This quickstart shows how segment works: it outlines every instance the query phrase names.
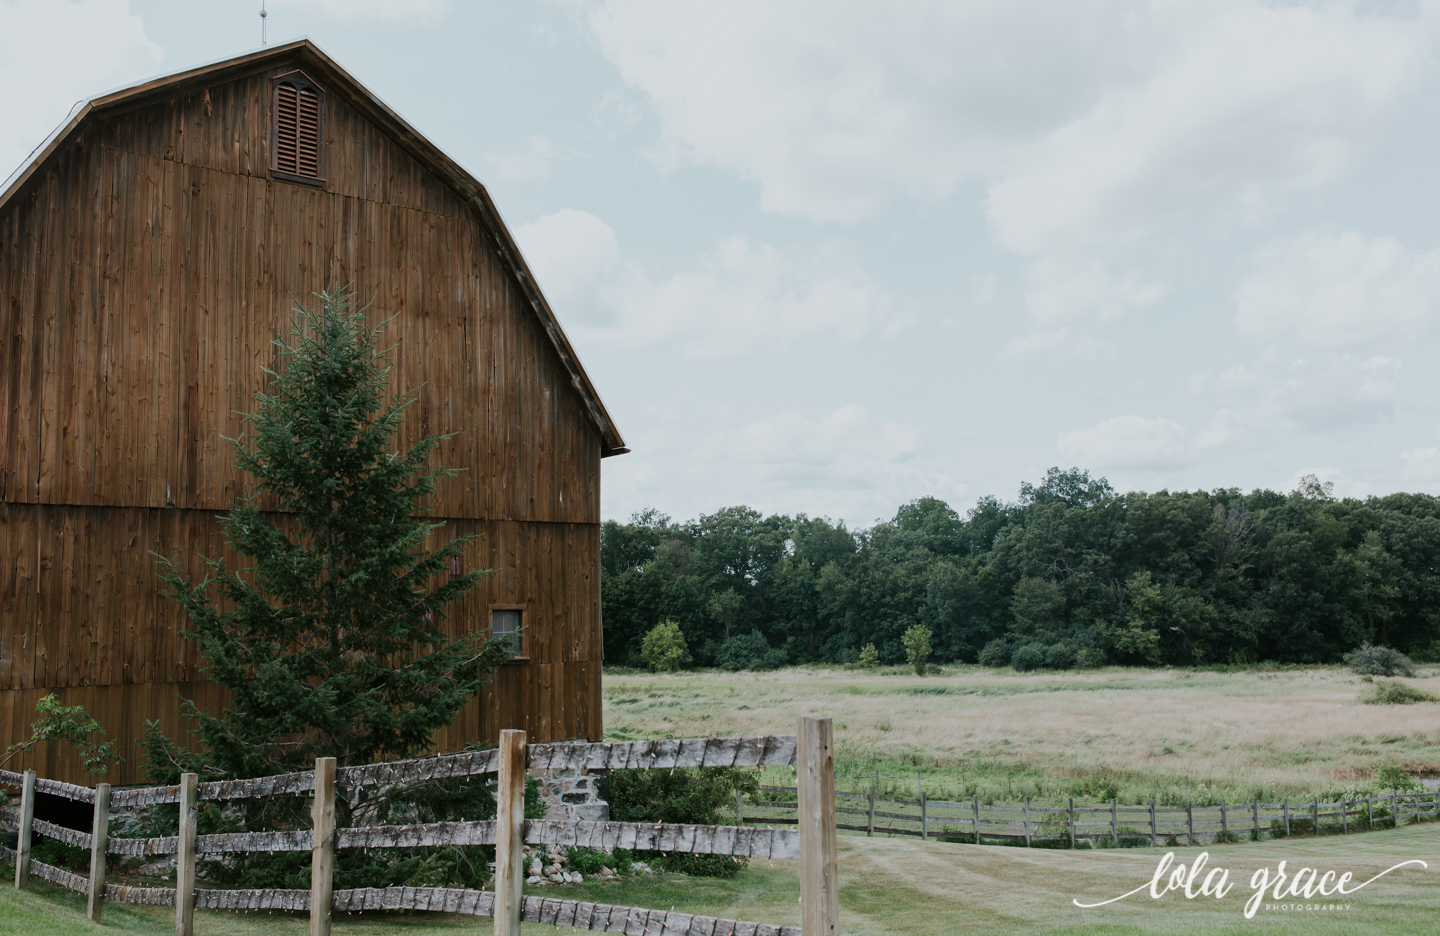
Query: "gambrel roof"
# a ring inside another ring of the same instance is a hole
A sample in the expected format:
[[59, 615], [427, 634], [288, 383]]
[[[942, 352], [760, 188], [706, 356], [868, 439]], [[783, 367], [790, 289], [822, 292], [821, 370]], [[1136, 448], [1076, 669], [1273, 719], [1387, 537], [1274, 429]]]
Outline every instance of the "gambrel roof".
[[84, 101], [60, 129], [22, 165], [0, 195], [1, 211], [78, 132], [87, 121], [95, 117], [122, 112], [200, 90], [217, 83], [251, 74], [276, 61], [294, 61], [326, 85], [327, 91], [341, 97], [465, 201], [483, 229], [489, 233], [504, 266], [513, 277], [567, 373], [587, 415], [602, 439], [602, 457], [626, 452], [625, 443], [484, 186], [477, 179], [428, 140], [308, 39], [302, 39], [145, 81]]

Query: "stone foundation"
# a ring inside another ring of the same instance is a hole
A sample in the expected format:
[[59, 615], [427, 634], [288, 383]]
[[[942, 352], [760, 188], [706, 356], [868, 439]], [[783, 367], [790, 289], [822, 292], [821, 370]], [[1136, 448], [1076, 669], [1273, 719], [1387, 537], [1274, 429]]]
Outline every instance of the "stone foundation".
[[593, 821], [605, 821], [609, 819], [609, 807], [606, 798], [608, 790], [608, 769], [536, 769], [528, 772], [539, 781], [541, 798], [547, 805], [546, 819]]

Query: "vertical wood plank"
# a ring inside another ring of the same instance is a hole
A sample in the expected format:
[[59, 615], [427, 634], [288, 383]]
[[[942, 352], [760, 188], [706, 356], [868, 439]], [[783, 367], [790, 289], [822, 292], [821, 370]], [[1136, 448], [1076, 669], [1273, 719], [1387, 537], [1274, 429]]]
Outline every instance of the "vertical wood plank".
[[521, 910], [524, 876], [523, 862], [524, 796], [526, 773], [526, 732], [507, 728], [500, 735], [496, 801], [497, 807], [494, 925], [495, 936], [521, 936]]
[[30, 768], [23, 773], [22, 796], [19, 820], [15, 877], [15, 888], [21, 890], [27, 889], [31, 856], [32, 828], [34, 809], [36, 771]]
[[797, 815], [800, 838], [801, 864], [801, 915], [803, 936], [838, 936], [838, 896], [837, 841], [833, 725], [831, 718], [805, 715], [799, 719], [797, 735]]
[[106, 867], [106, 851], [108, 843], [108, 832], [110, 797], [110, 783], [100, 783], [96, 785], [93, 817], [90, 874], [87, 901], [87, 918], [97, 923], [102, 922]]
[[316, 758], [314, 793], [312, 812], [312, 856], [310, 922], [310, 936], [329, 936], [331, 929], [331, 908], [333, 889], [336, 814], [335, 809], [336, 759], [332, 757]]
[[179, 826], [177, 843], [176, 888], [175, 904], [176, 912], [176, 936], [193, 936], [194, 928], [196, 853], [195, 851], [196, 825], [198, 810], [198, 775], [194, 773], [185, 773], [181, 775], [180, 790]]
[[1075, 811], [1073, 797], [1067, 798], [1067, 806], [1069, 837], [1069, 848], [1074, 849], [1076, 846], [1075, 838], [1076, 834], [1075, 819]]
[[1111, 845], [1116, 848], [1120, 847], [1118, 833], [1118, 815], [1116, 798], [1112, 797], [1110, 805], [1111, 807]]
[[979, 811], [978, 794], [972, 794], [972, 807], [974, 830], [975, 845], [981, 844], [980, 820]]

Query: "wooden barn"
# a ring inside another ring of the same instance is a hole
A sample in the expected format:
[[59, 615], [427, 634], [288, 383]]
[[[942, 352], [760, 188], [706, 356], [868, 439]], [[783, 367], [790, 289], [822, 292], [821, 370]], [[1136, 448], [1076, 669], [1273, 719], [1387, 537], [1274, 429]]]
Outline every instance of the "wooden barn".
[[[161, 594], [153, 554], [183, 556], [193, 576], [203, 573], [196, 556], [224, 551], [216, 520], [243, 488], [224, 437], [237, 437], [267, 368], [278, 364], [273, 338], [288, 331], [292, 299], [349, 282], [378, 318], [392, 316], [397, 386], [422, 388], [406, 433], [456, 433], [438, 451], [435, 463], [462, 470], [430, 504], [450, 535], [479, 534], [463, 562], [497, 571], [449, 612], [455, 633], [524, 628], [518, 656], [435, 743], [441, 751], [523, 727], [534, 741], [601, 737], [600, 459], [627, 449], [484, 187], [308, 41], [298, 41], [140, 84], [87, 102], [0, 192], [0, 711], [0, 748], [27, 736], [36, 701], [48, 692], [83, 706], [123, 742], [124, 762], [104, 779], [139, 783], [143, 724], [154, 719], [172, 736], [182, 735], [181, 696], [212, 708], [224, 703], [217, 686], [204, 680], [178, 608]], [[67, 747], [52, 743], [24, 763], [44, 776], [89, 784]]]

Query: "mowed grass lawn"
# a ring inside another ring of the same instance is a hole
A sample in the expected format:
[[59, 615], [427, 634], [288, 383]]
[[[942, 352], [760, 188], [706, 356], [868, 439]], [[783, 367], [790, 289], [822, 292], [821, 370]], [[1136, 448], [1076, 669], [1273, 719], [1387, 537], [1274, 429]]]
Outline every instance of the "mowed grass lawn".
[[[1374, 687], [1341, 667], [1250, 668], [1235, 670], [1106, 668], [1088, 671], [1022, 673], [961, 666], [923, 678], [899, 669], [852, 671], [803, 667], [767, 673], [606, 674], [604, 684], [605, 726], [609, 739], [794, 733], [797, 715], [816, 713], [835, 719], [839, 774], [923, 774], [930, 797], [980, 795], [983, 802], [1015, 802], [1025, 795], [1143, 803], [1151, 795], [1164, 802], [1271, 799], [1366, 787], [1380, 764], [1398, 763], [1417, 776], [1440, 777], [1440, 704], [1371, 705], [1360, 702]], [[1429, 666], [1405, 683], [1440, 694], [1440, 668]]]
[[[1440, 826], [1429, 824], [1363, 834], [1212, 847], [1209, 866], [1228, 868], [1234, 889], [1223, 899], [1168, 894], [1156, 901], [1143, 892], [1117, 904], [1090, 910], [1074, 907], [1072, 900], [1095, 901], [1117, 896], [1149, 881], [1164, 850], [1070, 851], [947, 844], [852, 836], [840, 838], [841, 928], [845, 936], [975, 934], [1239, 934], [1434, 934], [1440, 901]], [[773, 923], [798, 923], [796, 862], [758, 862], [730, 882], [671, 875], [544, 889], [544, 895], [664, 908]], [[107, 905], [104, 927], [86, 922], [82, 898], [38, 881], [28, 894], [0, 885], [0, 932], [39, 936], [124, 932], [157, 936], [174, 931], [172, 909]], [[1310, 909], [1262, 910], [1251, 921], [1242, 917], [1254, 870], [1284, 860], [1291, 872], [1301, 866], [1352, 873], [1361, 881], [1403, 860], [1425, 859], [1429, 869], [1404, 868], [1343, 899], [1313, 899]], [[355, 936], [449, 936], [461, 932], [491, 932], [490, 919], [444, 915], [375, 913], [337, 918], [334, 931]], [[309, 925], [303, 915], [199, 912], [195, 930], [201, 936], [301, 935]], [[1204, 848], [1176, 848], [1176, 860], [1189, 864]], [[555, 932], [551, 927], [526, 925], [526, 933]], [[1348, 909], [1314, 909], [1332, 903], [1348, 904]]]

